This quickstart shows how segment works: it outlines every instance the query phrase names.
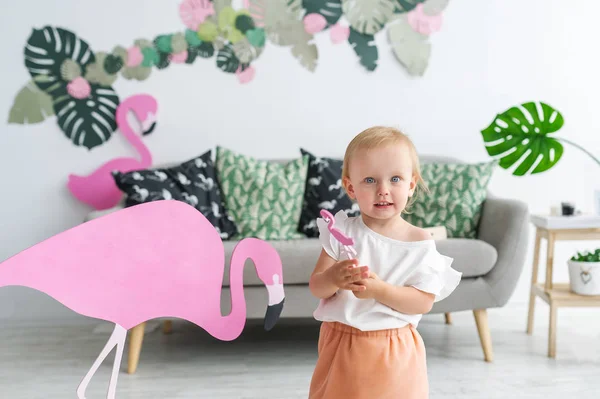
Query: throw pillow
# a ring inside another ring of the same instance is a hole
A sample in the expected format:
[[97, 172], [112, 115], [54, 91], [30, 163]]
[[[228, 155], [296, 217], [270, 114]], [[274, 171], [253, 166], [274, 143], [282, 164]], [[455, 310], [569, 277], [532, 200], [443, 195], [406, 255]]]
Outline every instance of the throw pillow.
[[251, 157], [236, 153], [227, 149], [217, 147], [216, 165], [226, 203], [240, 232], [240, 237], [254, 237], [265, 240], [283, 240], [303, 238], [302, 234], [297, 231], [301, 208], [308, 163], [307, 157], [303, 157], [285, 164], [274, 162], [257, 160]]
[[421, 193], [414, 203], [410, 213], [403, 216], [407, 221], [420, 227], [428, 227], [442, 225], [446, 227], [449, 237], [476, 238], [483, 203], [486, 197], [488, 185], [497, 161], [473, 164], [439, 163], [426, 163], [422, 165], [422, 176], [429, 189], [429, 193]]
[[318, 237], [318, 230], [316, 224], [316, 219], [320, 217], [320, 213], [321, 209], [327, 209], [334, 215], [341, 210], [345, 211], [348, 216], [356, 216], [360, 214], [358, 204], [353, 202], [347, 195], [341, 183], [343, 160], [323, 157], [318, 157], [307, 151], [301, 148], [300, 151], [303, 156], [308, 156], [309, 163], [302, 209], [298, 230], [309, 237]]
[[126, 195], [125, 206], [132, 206], [147, 202], [159, 200], [180, 200], [193, 206], [204, 215], [220, 234], [221, 238], [225, 240], [229, 239], [237, 234], [237, 228], [226, 210], [218, 182], [214, 164], [211, 158], [211, 150], [200, 156], [174, 167], [132, 171], [125, 173], [113, 172], [116, 184]]

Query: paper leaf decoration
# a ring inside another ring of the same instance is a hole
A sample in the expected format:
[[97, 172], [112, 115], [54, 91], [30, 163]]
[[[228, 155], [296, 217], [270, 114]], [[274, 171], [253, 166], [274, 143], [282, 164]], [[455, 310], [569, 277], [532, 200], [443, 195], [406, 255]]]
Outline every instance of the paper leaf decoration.
[[[77, 390], [78, 398], [86, 398], [86, 388], [101, 364], [116, 345], [107, 397], [115, 398], [120, 365], [128, 330], [146, 321], [159, 318], [180, 318], [195, 324], [217, 339], [230, 342], [239, 337], [246, 323], [246, 305], [244, 297], [244, 267], [253, 264], [256, 274], [266, 288], [267, 297], [264, 327], [267, 331], [274, 327], [282, 312], [285, 299], [282, 261], [278, 253], [268, 242], [254, 238], [242, 239], [234, 248], [230, 260], [225, 258], [224, 245], [217, 231], [203, 214], [183, 201], [164, 200], [146, 203], [122, 209], [79, 225], [51, 237], [15, 255], [0, 263], [0, 287], [19, 286], [34, 289], [49, 296], [73, 311], [83, 316], [114, 323], [114, 331], [106, 345], [83, 378]], [[221, 313], [221, 299], [224, 274], [228, 276], [231, 293], [231, 310], [226, 316]]]
[[426, 0], [423, 4], [423, 9], [425, 14], [430, 15], [437, 15], [443, 12], [447, 7], [449, 3], [449, 0]]
[[38, 87], [54, 97], [57, 97], [54, 93], [58, 90], [64, 89], [69, 82], [62, 80], [61, 65], [67, 60], [71, 60], [77, 63], [83, 70], [89, 64], [95, 61], [95, 57], [88, 44], [73, 33], [61, 28], [47, 26], [42, 29], [34, 29], [27, 42], [24, 53], [26, 67], [33, 78], [43, 76], [43, 79], [33, 79]]
[[362, 65], [369, 71], [375, 70], [377, 66], [378, 56], [378, 50], [374, 41], [374, 36], [359, 33], [351, 27], [350, 30], [350, 34], [348, 40], [351, 45], [355, 53], [359, 56], [361, 65]]
[[110, 139], [112, 133], [116, 128], [115, 114], [119, 101], [118, 94], [111, 88], [104, 87], [94, 84], [90, 84], [91, 90], [89, 97], [81, 99], [74, 98], [68, 95], [65, 88], [64, 93], [60, 92], [54, 103], [54, 109], [58, 119], [58, 124], [66, 136], [76, 145], [85, 147], [91, 149], [104, 143]]
[[229, 73], [235, 73], [239, 67], [240, 63], [234, 53], [233, 47], [229, 43], [220, 50], [217, 56], [217, 66], [223, 71]]
[[342, 15], [343, 13], [342, 9], [341, 0], [303, 0], [302, 5], [306, 11], [306, 14], [319, 14], [324, 17], [327, 22], [327, 27], [336, 24]]
[[420, 33], [414, 31], [408, 22], [407, 18], [407, 14], [402, 14], [396, 18], [396, 20], [388, 25], [388, 37], [394, 53], [396, 57], [405, 67], [409, 74], [413, 75], [422, 76], [427, 67], [431, 51], [431, 45], [428, 40], [428, 37]]
[[318, 51], [317, 46], [309, 41], [312, 37], [312, 34], [307, 40], [296, 43], [292, 48], [292, 55], [300, 61], [301, 65], [313, 73], [315, 70], [317, 65], [318, 55]]
[[33, 81], [30, 81], [20, 90], [15, 99], [9, 114], [8, 123], [23, 124], [34, 124], [42, 122], [48, 117], [54, 114], [52, 99], [48, 94], [40, 90]]
[[[501, 156], [499, 166], [507, 169], [518, 164], [512, 174], [516, 176], [523, 176], [531, 169], [540, 156], [541, 160], [531, 172], [533, 174], [543, 172], [549, 169], [559, 161], [563, 153], [563, 147], [561, 143], [547, 135], [557, 132], [564, 124], [563, 116], [551, 106], [542, 102], [538, 103], [529, 102], [511, 108], [496, 116], [487, 128], [481, 131], [486, 146], [486, 150], [490, 156]], [[531, 152], [526, 156], [525, 155], [527, 151]]]
[[233, 50], [234, 54], [242, 64], [247, 64], [255, 60], [262, 53], [262, 49], [255, 47], [251, 44], [247, 38], [245, 38], [238, 42], [233, 45]]
[[264, 28], [270, 41], [278, 45], [293, 45], [288, 40], [285, 44], [278, 40], [280, 33], [289, 29], [288, 26], [293, 25], [299, 26], [303, 29], [303, 25], [301, 22], [301, 17], [303, 13], [302, 4], [302, 0], [250, 0], [249, 5], [250, 16], [254, 19], [256, 26]]
[[393, 18], [396, 5], [396, 0], [342, 0], [342, 9], [351, 26], [360, 33], [373, 35], [380, 31], [389, 20]]
[[[400, 13], [408, 12], [412, 10], [419, 4], [427, 1], [429, 0], [395, 0], [396, 2], [396, 11]], [[438, 0], [433, 0], [436, 1]]]

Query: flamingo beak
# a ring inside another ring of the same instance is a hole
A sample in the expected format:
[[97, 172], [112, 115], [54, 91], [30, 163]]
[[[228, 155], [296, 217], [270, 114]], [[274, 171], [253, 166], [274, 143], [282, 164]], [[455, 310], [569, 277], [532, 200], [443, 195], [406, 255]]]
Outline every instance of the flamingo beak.
[[149, 128], [143, 131], [142, 134], [144, 136], [149, 135], [147, 134], [153, 133], [151, 132], [155, 129], [156, 123], [157, 122], [152, 122], [152, 123]]
[[275, 325], [279, 319], [282, 312], [285, 299], [277, 304], [268, 306], [266, 314], [264, 320], [264, 327], [266, 331], [270, 331]]
[[275, 274], [273, 276], [273, 284], [266, 285], [268, 293], [269, 299], [269, 306], [268, 306], [264, 321], [264, 328], [268, 331], [272, 329], [275, 325], [279, 319], [282, 312], [285, 299], [283, 284], [279, 282], [279, 275]]

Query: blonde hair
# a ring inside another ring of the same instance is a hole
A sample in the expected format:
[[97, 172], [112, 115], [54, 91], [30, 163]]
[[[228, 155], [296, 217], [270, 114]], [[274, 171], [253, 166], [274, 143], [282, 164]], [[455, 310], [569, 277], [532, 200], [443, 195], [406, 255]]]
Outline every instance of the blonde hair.
[[383, 126], [373, 126], [359, 133], [348, 145], [343, 159], [342, 178], [342, 183], [345, 190], [348, 191], [346, 182], [349, 177], [349, 168], [350, 160], [358, 150], [368, 150], [383, 147], [388, 145], [401, 144], [407, 145], [411, 158], [413, 175], [416, 179], [416, 186], [413, 194], [409, 199], [403, 213], [410, 213], [409, 209], [415, 201], [420, 190], [428, 192], [428, 188], [422, 177], [419, 158], [415, 146], [408, 136], [396, 128]]

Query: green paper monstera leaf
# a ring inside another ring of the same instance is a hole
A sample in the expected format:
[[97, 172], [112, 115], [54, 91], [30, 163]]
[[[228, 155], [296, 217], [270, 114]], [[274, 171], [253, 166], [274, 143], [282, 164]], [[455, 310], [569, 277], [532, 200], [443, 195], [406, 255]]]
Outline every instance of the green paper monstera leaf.
[[343, 14], [341, 0], [303, 0], [302, 4], [307, 14], [312, 14], [314, 13], [322, 15], [326, 19], [328, 26], [336, 24], [342, 15]]
[[431, 46], [427, 36], [413, 30], [409, 24], [405, 13], [397, 17], [388, 27], [387, 31], [389, 40], [394, 54], [398, 60], [405, 68], [410, 75], [423, 76], [427, 68], [431, 52]]
[[395, 0], [396, 6], [396, 12], [401, 13], [408, 12], [414, 9], [419, 3], [423, 3], [427, 1], [428, 0]]
[[217, 67], [223, 71], [229, 73], [235, 73], [240, 65], [240, 62], [236, 56], [235, 56], [233, 48], [231, 44], [227, 44], [217, 53]]
[[54, 114], [52, 99], [47, 93], [39, 89], [33, 81], [29, 81], [18, 93], [10, 110], [8, 124], [34, 124], [42, 122], [48, 117]]
[[[528, 102], [511, 108], [504, 112], [497, 115], [488, 127], [481, 131], [486, 146], [486, 150], [490, 156], [501, 156], [499, 165], [506, 169], [517, 165], [512, 175], [519, 176], [526, 174], [541, 156], [540, 161], [531, 172], [533, 174], [543, 172], [549, 169], [559, 161], [563, 153], [563, 146], [555, 139], [548, 136], [562, 128], [564, 121], [562, 115], [552, 107], [542, 102], [538, 103]], [[525, 155], [530, 150], [530, 154]]]
[[426, 15], [437, 15], [443, 11], [445, 10], [449, 3], [449, 0], [426, 0], [423, 6], [423, 10]]
[[374, 35], [382, 29], [387, 22], [393, 18], [397, 3], [396, 0], [342, 0], [342, 9], [351, 26], [360, 33]]
[[369, 71], [373, 71], [377, 68], [378, 62], [378, 50], [374, 41], [374, 36], [359, 33], [351, 27], [348, 42], [351, 44], [354, 51], [358, 56], [361, 64]]
[[73, 144], [91, 149], [108, 141], [117, 126], [115, 119], [116, 110], [120, 102], [118, 96], [111, 87], [105, 87], [95, 84], [91, 84], [91, 92], [87, 98], [79, 99], [71, 97], [65, 88], [59, 91], [54, 103], [54, 108], [58, 124], [66, 136]]
[[[25, 65], [37, 86], [55, 98], [57, 90], [66, 89], [67, 82], [62, 79], [61, 70], [61, 66], [65, 60], [70, 59], [84, 69], [89, 64], [95, 62], [95, 56], [88, 44], [73, 33], [67, 30], [60, 28], [48, 26], [41, 29], [34, 29], [29, 38], [24, 51], [25, 61]], [[37, 78], [42, 76], [42, 80]]]
[[293, 45], [301, 41], [301, 32], [305, 30], [301, 18], [304, 11], [302, 7], [302, 0], [250, 0], [249, 11], [256, 25], [263, 27], [266, 34], [270, 41], [277, 45], [286, 46]]

